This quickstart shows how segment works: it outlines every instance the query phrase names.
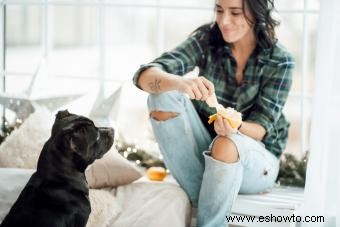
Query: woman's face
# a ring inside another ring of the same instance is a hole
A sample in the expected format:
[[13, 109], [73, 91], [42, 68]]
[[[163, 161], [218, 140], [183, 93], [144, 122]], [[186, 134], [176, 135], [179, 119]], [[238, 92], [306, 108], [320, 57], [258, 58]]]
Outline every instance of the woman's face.
[[[247, 22], [246, 18], [253, 20], [252, 16], [247, 6], [243, 6], [243, 0], [217, 0], [215, 8], [216, 16], [216, 21], [225, 41], [229, 43], [234, 43], [240, 40], [248, 35], [252, 35], [252, 29], [251, 25]], [[243, 7], [245, 7], [245, 11], [246, 17], [243, 12]]]

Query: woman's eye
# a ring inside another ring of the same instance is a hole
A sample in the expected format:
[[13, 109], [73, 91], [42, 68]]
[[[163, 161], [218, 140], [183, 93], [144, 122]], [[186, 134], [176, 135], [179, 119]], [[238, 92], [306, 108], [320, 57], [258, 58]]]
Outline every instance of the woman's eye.
[[232, 15], [237, 16], [237, 15], [241, 15], [243, 13], [241, 12], [232, 12]]
[[216, 13], [221, 14], [223, 13], [223, 10], [219, 9], [215, 9]]

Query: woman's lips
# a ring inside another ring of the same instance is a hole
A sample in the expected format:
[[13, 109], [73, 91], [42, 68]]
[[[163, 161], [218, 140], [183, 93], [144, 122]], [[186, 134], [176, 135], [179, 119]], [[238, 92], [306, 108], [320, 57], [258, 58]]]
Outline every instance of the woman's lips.
[[226, 29], [222, 29], [222, 32], [225, 33], [230, 33], [234, 31], [234, 29], [228, 29], [230, 28]]

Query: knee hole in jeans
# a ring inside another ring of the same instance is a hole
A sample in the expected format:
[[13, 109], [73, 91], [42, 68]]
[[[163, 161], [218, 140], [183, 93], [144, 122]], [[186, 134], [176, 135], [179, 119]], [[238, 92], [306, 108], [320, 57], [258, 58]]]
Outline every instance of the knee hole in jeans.
[[154, 111], [150, 112], [150, 117], [158, 121], [164, 121], [177, 117], [179, 114], [180, 113], [172, 112], [157, 111]]
[[230, 163], [237, 162], [239, 159], [239, 154], [236, 146], [232, 140], [230, 138], [221, 136], [215, 140], [211, 150], [211, 156], [215, 159], [223, 162]]

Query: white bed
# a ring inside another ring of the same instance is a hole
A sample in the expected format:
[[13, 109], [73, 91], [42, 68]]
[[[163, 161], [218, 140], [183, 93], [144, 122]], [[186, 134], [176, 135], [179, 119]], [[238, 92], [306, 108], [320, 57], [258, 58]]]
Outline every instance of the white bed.
[[[103, 226], [118, 227], [177, 227], [190, 226], [191, 208], [188, 199], [184, 192], [170, 177], [165, 182], [157, 182], [148, 180], [145, 176], [129, 184], [120, 186], [116, 188], [90, 189], [90, 196], [92, 211], [87, 227], [99, 227]], [[2, 220], [6, 214], [33, 172], [34, 171], [29, 169], [7, 168], [0, 168], [0, 220]]]
[[113, 190], [118, 202], [121, 206], [122, 212], [115, 222], [111, 227], [140, 227], [144, 226], [153, 227], [172, 227], [189, 226], [191, 218], [191, 207], [188, 198], [182, 189], [175, 183], [170, 180], [165, 180], [165, 182], [159, 182], [151, 181], [144, 177], [132, 183], [124, 186], [120, 186], [115, 190]]

